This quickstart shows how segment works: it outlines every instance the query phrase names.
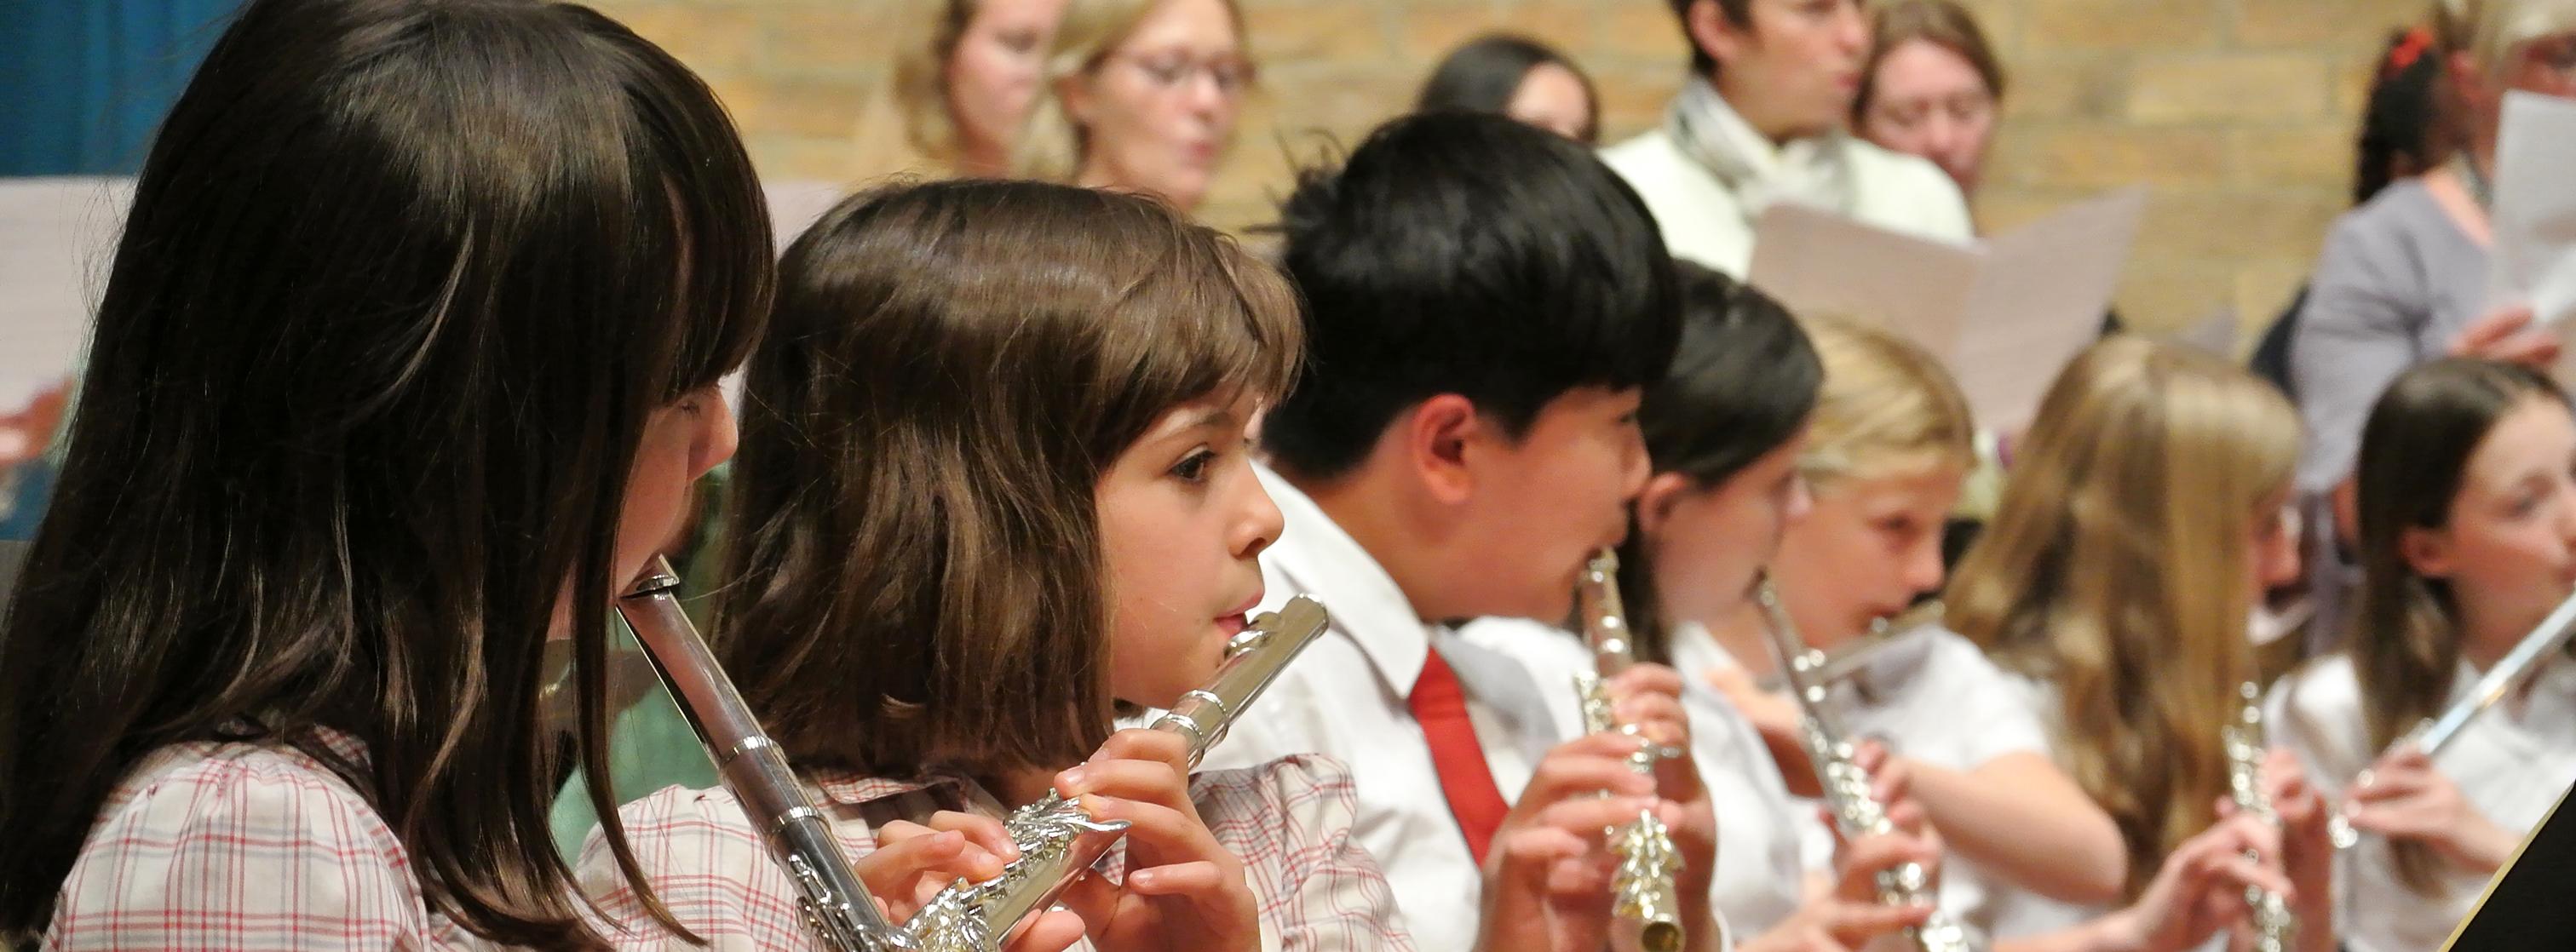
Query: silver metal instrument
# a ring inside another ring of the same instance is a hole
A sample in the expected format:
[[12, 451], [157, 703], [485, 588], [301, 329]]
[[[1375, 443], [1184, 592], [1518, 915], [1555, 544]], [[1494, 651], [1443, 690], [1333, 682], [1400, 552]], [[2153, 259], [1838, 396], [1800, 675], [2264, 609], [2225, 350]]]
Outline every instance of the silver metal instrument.
[[[1611, 830], [1607, 841], [1620, 860], [1613, 879], [1614, 947], [1623, 951], [1679, 952], [1687, 936], [1682, 925], [1676, 881], [1684, 863], [1670, 831], [1656, 813], [1642, 810], [1637, 818]], [[1595, 671], [1574, 676], [1588, 732], [1618, 731], [1635, 735], [1635, 726], [1618, 724], [1605, 683], [1635, 663], [1632, 639], [1617, 586], [1618, 561], [1614, 552], [1604, 549], [1591, 559], [1577, 588], [1577, 602], [1586, 640], [1594, 655]], [[1652, 778], [1663, 753], [1650, 742], [1629, 758], [1629, 766], [1635, 772]]]
[[[2412, 744], [2428, 756], [2438, 753], [2481, 713], [2528, 684], [2552, 653], [2562, 650], [2576, 634], [2576, 594], [2569, 595], [2476, 682], [2471, 692], [2437, 717], [2422, 722], [2381, 751], [2382, 758]], [[2329, 812], [2329, 835], [2336, 849], [2348, 849], [2357, 844], [2360, 836], [2340, 808]], [[2369, 784], [2373, 774], [2365, 768], [2346, 790]]]
[[[1827, 805], [1843, 835], [1853, 837], [1894, 832], [1894, 826], [1871, 790], [1871, 777], [1853, 761], [1854, 747], [1841, 726], [1828, 696], [1830, 684], [1822, 676], [1826, 653], [1807, 647], [1783, 606], [1767, 573], [1758, 583], [1756, 600], [1768, 623], [1769, 644], [1799, 709], [1801, 739], [1816, 772]], [[1886, 905], [1932, 905], [1930, 874], [1919, 864], [1910, 862], [1879, 873], [1877, 882], [1880, 901]], [[1936, 907], [1923, 925], [1906, 929], [1906, 938], [1923, 952], [1966, 952], [1974, 947], [1964, 927]]]
[[919, 948], [909, 933], [891, 926], [864, 888], [822, 814], [813, 806], [778, 746], [768, 738], [674, 596], [680, 581], [666, 560], [657, 556], [617, 602], [617, 608], [752, 824], [759, 831], [772, 856], [799, 890], [799, 904], [810, 926], [827, 945], [843, 952], [902, 952]]
[[[1826, 659], [1819, 668], [1818, 679], [1829, 685], [1843, 682], [1867, 668], [1869, 664], [1898, 643], [1894, 637], [1941, 620], [1946, 605], [1938, 599], [1919, 603], [1892, 617], [1874, 619], [1865, 634], [1846, 644], [1826, 652]], [[1756, 685], [1760, 690], [1774, 692], [1786, 690], [1787, 684], [1784, 671], [1775, 671], [1757, 678]]]
[[[1050, 907], [1077, 874], [1089, 869], [1124, 836], [1127, 823], [1094, 821], [1077, 799], [1049, 793], [1045, 798], [1014, 811], [1004, 825], [1023, 855], [1006, 866], [1003, 875], [983, 883], [961, 883], [944, 890], [905, 925], [925, 952], [994, 952], [1025, 920]], [[1274, 612], [1254, 617], [1247, 629], [1228, 642], [1225, 660], [1207, 686], [1189, 692], [1152, 727], [1184, 734], [1189, 738], [1189, 764], [1194, 768], [1232, 722], [1329, 623], [1328, 612], [1313, 599], [1299, 595]]]
[[[2280, 822], [2268, 793], [2263, 789], [2261, 771], [2268, 746], [2259, 686], [2251, 681], [2241, 684], [2239, 717], [2223, 729], [2223, 745], [2229, 760], [2230, 795], [2237, 808], [2278, 829]], [[2245, 893], [2255, 932], [2256, 952], [2289, 952], [2295, 939], [2298, 923], [2281, 895], [2263, 887], [2247, 885]]]

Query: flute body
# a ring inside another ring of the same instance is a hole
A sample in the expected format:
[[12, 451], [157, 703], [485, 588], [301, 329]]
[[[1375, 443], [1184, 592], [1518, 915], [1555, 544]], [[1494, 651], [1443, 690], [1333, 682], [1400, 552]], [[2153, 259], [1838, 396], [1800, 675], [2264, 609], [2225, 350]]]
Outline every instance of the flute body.
[[[1609, 831], [1608, 843], [1620, 859], [1613, 878], [1614, 946], [1623, 952], [1679, 952], [1688, 937], [1681, 923], [1677, 879], [1684, 865], [1669, 828], [1654, 811], [1641, 811], [1636, 818]], [[1595, 672], [1575, 675], [1587, 732], [1620, 731], [1635, 734], [1633, 725], [1618, 724], [1605, 683], [1635, 663], [1631, 636], [1617, 586], [1617, 557], [1605, 549], [1589, 561], [1576, 594], [1586, 640], [1595, 658]], [[1651, 779], [1663, 754], [1649, 743], [1628, 759], [1630, 769]]]
[[810, 927], [831, 948], [845, 952], [906, 952], [920, 948], [909, 933], [890, 925], [864, 888], [822, 814], [813, 805], [777, 745], [770, 740], [675, 599], [679, 581], [666, 560], [657, 556], [618, 602], [616, 608], [718, 769], [723, 784], [732, 792], [775, 860], [799, 891], [799, 905]]
[[[1077, 875], [1090, 868], [1124, 836], [1126, 822], [1095, 822], [1076, 799], [1052, 794], [1015, 811], [1005, 821], [1005, 827], [1023, 854], [995, 879], [979, 884], [959, 884], [943, 891], [905, 925], [925, 952], [995, 952], [1019, 924], [1049, 907]], [[1329, 623], [1327, 611], [1313, 599], [1299, 595], [1275, 611], [1257, 617], [1228, 643], [1225, 660], [1207, 686], [1188, 692], [1152, 729], [1179, 732], [1189, 738], [1189, 764], [1195, 768], [1209, 748], [1224, 737], [1226, 728]]]

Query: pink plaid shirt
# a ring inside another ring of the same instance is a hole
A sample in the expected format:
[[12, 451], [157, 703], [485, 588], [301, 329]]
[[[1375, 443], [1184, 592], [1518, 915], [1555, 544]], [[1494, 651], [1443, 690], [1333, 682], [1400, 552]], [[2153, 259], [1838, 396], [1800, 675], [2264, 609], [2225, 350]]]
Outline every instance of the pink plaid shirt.
[[[1192, 778], [1191, 797], [1216, 840], [1243, 860], [1259, 907], [1264, 948], [1287, 952], [1413, 952], [1380, 867], [1351, 834], [1355, 798], [1348, 773], [1329, 758], [1307, 755], [1276, 760], [1255, 769], [1200, 772]], [[797, 912], [797, 893], [771, 859], [732, 795], [721, 788], [697, 792], [671, 786], [625, 806], [619, 811], [637, 858], [660, 897], [679, 921], [724, 950], [820, 949]], [[873, 827], [897, 819], [923, 821], [938, 810], [953, 809], [999, 817], [1003, 808], [973, 782], [951, 777], [915, 785], [825, 770], [808, 781], [849, 855], [862, 857], [874, 849]], [[643, 922], [640, 904], [619, 878], [601, 837], [594, 831], [580, 863], [583, 883], [613, 920]], [[618, 942], [622, 947], [692, 949], [679, 940], [631, 934]], [[1108, 867], [1114, 876], [1122, 870], [1123, 850], [1112, 852]]]
[[[321, 949], [483, 950], [496, 948], [428, 907], [402, 844], [360, 793], [316, 758], [284, 743], [196, 742], [165, 747], [144, 758], [111, 794], [60, 892], [43, 949], [128, 949], [316, 950]], [[345, 734], [325, 730], [321, 742], [349, 763], [364, 763], [364, 747]]]

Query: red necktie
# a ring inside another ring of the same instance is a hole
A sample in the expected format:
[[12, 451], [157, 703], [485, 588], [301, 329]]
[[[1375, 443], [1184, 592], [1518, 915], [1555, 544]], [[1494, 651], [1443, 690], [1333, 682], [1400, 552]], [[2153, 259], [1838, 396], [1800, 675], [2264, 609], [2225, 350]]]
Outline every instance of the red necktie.
[[1427, 652], [1425, 663], [1407, 702], [1423, 732], [1446, 799], [1476, 861], [1481, 865], [1494, 835], [1509, 808], [1496, 785], [1469, 718], [1462, 687], [1455, 674], [1436, 650]]

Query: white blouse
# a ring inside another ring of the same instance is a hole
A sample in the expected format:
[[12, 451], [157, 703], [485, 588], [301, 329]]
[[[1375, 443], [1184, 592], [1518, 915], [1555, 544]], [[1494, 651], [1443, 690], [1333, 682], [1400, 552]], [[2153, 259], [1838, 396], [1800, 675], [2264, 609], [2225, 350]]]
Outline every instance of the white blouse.
[[[2576, 780], [2576, 663], [2561, 655], [2548, 661], [2524, 698], [2502, 702], [2471, 721], [2432, 759], [2477, 809], [2506, 830], [2522, 835], [2537, 826]], [[2347, 946], [2355, 952], [2405, 952], [2438, 949], [2474, 908], [2490, 875], [2457, 869], [2440, 883], [2438, 896], [2417, 895], [2397, 878], [2386, 839], [2365, 834], [2360, 843], [2337, 858], [2338, 924]], [[2351, 780], [2377, 758], [2368, 738], [2357, 679], [2349, 657], [2337, 653], [2314, 661], [2276, 683], [2267, 703], [2271, 742], [2297, 752], [2320, 791], [2337, 803]], [[2446, 705], [2468, 695], [2478, 673], [2463, 662]]]
[[[1877, 738], [1902, 755], [1946, 769], [1966, 771], [2013, 752], [2051, 755], [2045, 723], [2030, 697], [2030, 683], [1995, 666], [1975, 644], [1936, 625], [1897, 634], [1861, 669], [1831, 692], [1844, 728], [1856, 739]], [[2045, 931], [2068, 924], [2024, 910], [2033, 903], [2063, 905], [2016, 888], [1955, 854], [1944, 861], [1940, 905], [1975, 934], [1995, 938]], [[1703, 627], [1685, 626], [1675, 631], [1674, 655], [1694, 676], [1710, 667], [1732, 666], [1738, 663]], [[1833, 833], [1815, 818], [1817, 801], [1799, 801], [1808, 869], [1831, 872]]]

